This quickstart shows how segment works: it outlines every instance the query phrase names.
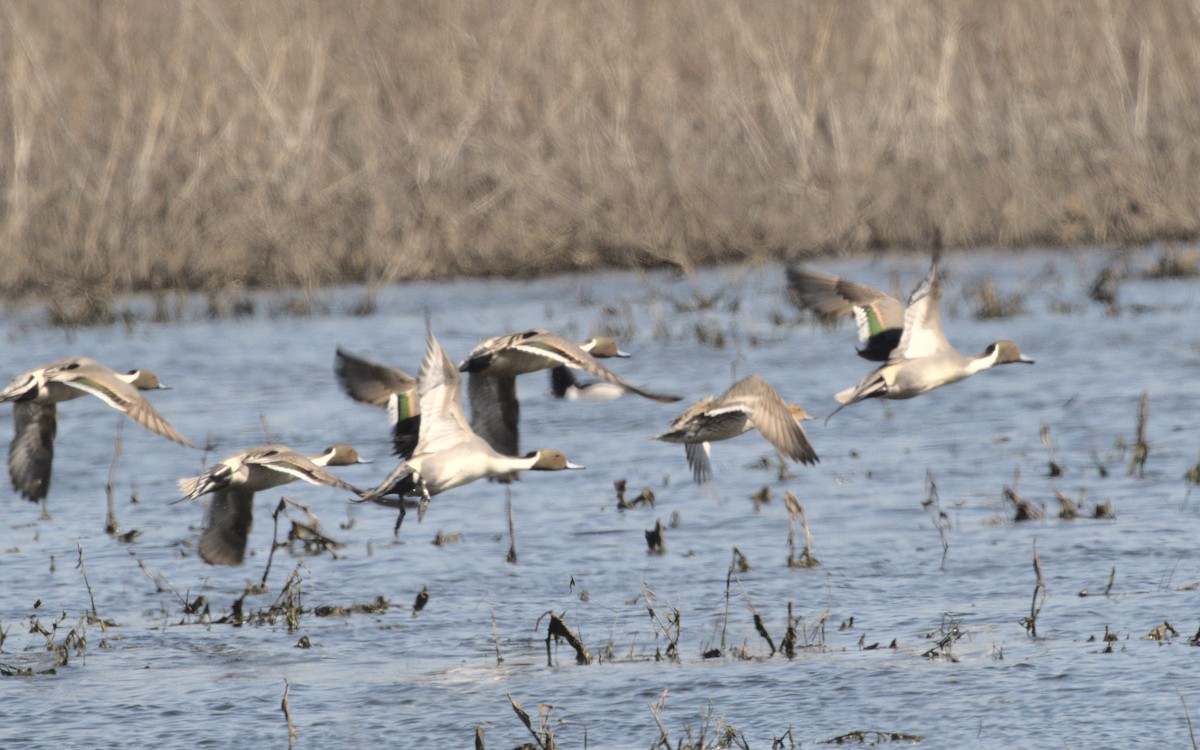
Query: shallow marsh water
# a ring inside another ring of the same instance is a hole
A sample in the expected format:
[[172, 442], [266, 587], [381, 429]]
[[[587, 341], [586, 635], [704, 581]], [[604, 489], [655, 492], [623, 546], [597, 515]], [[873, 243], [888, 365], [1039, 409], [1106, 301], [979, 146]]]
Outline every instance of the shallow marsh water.
[[[35, 312], [13, 311], [0, 335], [6, 378], [57, 357], [84, 352], [115, 368], [152, 367], [173, 389], [149, 394], [164, 416], [195, 441], [216, 444], [209, 461], [272, 437], [311, 454], [336, 441], [353, 442], [376, 463], [337, 472], [353, 484], [370, 485], [391, 468], [384, 414], [343, 397], [331, 374], [335, 346], [416, 372], [424, 349], [425, 315], [455, 360], [485, 336], [542, 324], [579, 339], [609, 329], [634, 356], [612, 366], [634, 383], [683, 396], [682, 402], [556, 403], [542, 374], [522, 377], [522, 448], [559, 447], [587, 471], [527, 475], [511, 489], [519, 562], [506, 564], [505, 488], [481, 483], [435, 498], [423, 523], [410, 514], [396, 542], [391, 510], [349, 505], [340, 492], [297, 484], [258, 495], [247, 564], [235, 569], [207, 567], [193, 552], [203, 507], [176, 500], [175, 478], [199, 472], [204, 457], [126, 423], [116, 473], [117, 518], [142, 534], [126, 545], [104, 534], [104, 491], [120, 417], [93, 398], [61, 406], [49, 518], [8, 490], [0, 536], [0, 666], [37, 673], [0, 679], [0, 747], [283, 746], [288, 734], [280, 706], [286, 678], [298, 746], [464, 747], [482, 724], [487, 748], [509, 748], [532, 739], [510, 707], [509, 694], [537, 719], [538, 703], [552, 704], [550, 726], [560, 747], [648, 747], [660, 737], [651, 706], [667, 691], [660, 715], [671, 744], [707, 729], [710, 744], [727, 723], [757, 749], [783, 736], [803, 747], [858, 730], [921, 735], [923, 747], [1071, 747], [1190, 746], [1185, 706], [1200, 713], [1200, 652], [1186, 642], [1200, 626], [1200, 504], [1182, 478], [1200, 454], [1194, 379], [1200, 359], [1200, 283], [1137, 279], [1154, 249], [1132, 256], [1116, 316], [1086, 297], [1105, 253], [950, 254], [946, 259], [945, 324], [952, 343], [973, 354], [998, 337], [1016, 339], [1037, 365], [1003, 367], [905, 403], [864, 402], [806, 426], [822, 462], [783, 479], [756, 464], [773, 453], [755, 434], [712, 446], [717, 481], [707, 489], [692, 485], [681, 447], [649, 441], [688, 403], [754, 371], [822, 418], [833, 408], [832, 394], [868, 373], [848, 324], [833, 330], [804, 321], [786, 300], [782, 267], [705, 269], [693, 283], [662, 274], [613, 273], [522, 282], [474, 281], [384, 288], [373, 316], [350, 315], [363, 290], [319, 292], [329, 315], [273, 317], [283, 297], [258, 297], [255, 317], [214, 321], [186, 311], [182, 322], [60, 331], [39, 326]], [[271, 511], [283, 494], [309, 506], [343, 548], [334, 556], [276, 554], [265, 593], [246, 597], [247, 612], [269, 608], [298, 562], [304, 611], [297, 626], [217, 624], [249, 583], [261, 577], [272, 539]], [[818, 264], [866, 283], [907, 293], [928, 267], [920, 256], [884, 256]], [[87, 646], [48, 675], [55, 658], [29, 624], [59, 622], [58, 643], [92, 606], [77, 559], [79, 545], [98, 614], [116, 625], [82, 624]], [[788, 568], [785, 490], [805, 507], [819, 568]], [[1024, 312], [1004, 320], [976, 320], [969, 291], [984, 278], [1023, 300]], [[546, 611], [554, 610], [600, 660], [581, 667], [567, 644], [545, 651]], [[1150, 393], [1146, 478], [1126, 476], [1141, 392]], [[778, 648], [791, 603], [801, 633], [794, 659], [772, 652], [754, 626], [755, 611]], [[1020, 622], [1031, 611], [1034, 542], [1049, 591], [1032, 640]], [[1058, 520], [1055, 490], [1084, 500], [1083, 514], [1109, 500], [1116, 518]], [[1007, 484], [1048, 513], [1045, 520], [1017, 523], [1001, 492]], [[317, 617], [314, 606], [368, 604], [381, 595], [392, 605], [383, 613]], [[655, 506], [618, 510], [612, 481], [626, 478], [629, 498], [649, 486]], [[926, 496], [929, 471], [948, 519], [946, 557]], [[668, 634], [649, 614], [648, 603], [663, 623], [678, 609], [678, 659], [667, 658]], [[660, 518], [667, 524], [665, 555], [649, 555], [644, 534]], [[1051, 478], [1039, 431], [1046, 422], [1063, 475]], [[1142, 639], [1165, 620], [1179, 632], [1166, 642]], [[207, 621], [182, 609], [201, 594], [212, 608]], [[751, 565], [726, 584], [735, 547]], [[749, 496], [766, 485], [774, 499], [757, 507]], [[429, 603], [414, 617], [412, 602], [425, 586]], [[437, 532], [462, 535], [443, 547], [431, 544]], [[953, 630], [961, 636], [940, 651], [936, 641]], [[0, 432], [11, 433], [11, 410], [3, 410]], [[712, 307], [689, 309], [716, 293]]]

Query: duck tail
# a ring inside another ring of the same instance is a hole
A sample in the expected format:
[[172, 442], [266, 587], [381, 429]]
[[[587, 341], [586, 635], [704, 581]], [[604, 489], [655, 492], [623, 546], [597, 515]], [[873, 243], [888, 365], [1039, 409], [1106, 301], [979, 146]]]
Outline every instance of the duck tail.
[[401, 463], [390, 473], [378, 487], [370, 490], [357, 490], [358, 498], [355, 502], [372, 502], [391, 507], [393, 503], [384, 499], [388, 495], [394, 494], [398, 496], [402, 505], [405, 494], [414, 494], [418, 492], [417, 478], [413, 467], [406, 463]]

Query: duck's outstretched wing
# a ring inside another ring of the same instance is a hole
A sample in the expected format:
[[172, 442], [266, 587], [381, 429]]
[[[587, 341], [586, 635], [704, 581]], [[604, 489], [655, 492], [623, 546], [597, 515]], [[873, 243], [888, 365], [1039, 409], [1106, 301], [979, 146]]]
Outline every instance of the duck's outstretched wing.
[[710, 445], [706, 442], [685, 444], [685, 451], [689, 466], [692, 470], [695, 483], [703, 484], [712, 480], [714, 475], [712, 470], [710, 458]]
[[519, 456], [519, 417], [520, 409], [516, 387], [516, 378], [508, 375], [492, 376], [481, 374], [471, 374], [468, 379], [468, 393], [471, 409], [471, 426], [474, 432], [486, 441], [498, 453], [508, 456]]
[[339, 347], [335, 355], [334, 372], [339, 384], [345, 393], [354, 400], [381, 408], [387, 408], [391, 395], [417, 389], [417, 380], [401, 370], [377, 363], [346, 352]]
[[210, 564], [234, 566], [243, 562], [253, 519], [253, 492], [227, 488], [214, 493], [205, 518], [205, 525], [198, 544], [198, 552], [201, 558]]
[[830, 320], [845, 317], [853, 317], [856, 323], [859, 340], [863, 346], [857, 351], [861, 357], [874, 361], [886, 361], [892, 351], [899, 343], [905, 323], [905, 307], [900, 301], [878, 290], [835, 275], [794, 265], [787, 270], [789, 297], [798, 308], [810, 310], [823, 319]]
[[196, 446], [169, 424], [135, 386], [118, 378], [114, 372], [102, 366], [85, 364], [75, 367], [71, 373], [60, 376], [58, 382], [97, 397], [114, 408], [124, 413], [139, 424], [157, 434], [180, 444], [193, 448]]
[[12, 485], [21, 495], [34, 502], [39, 502], [47, 496], [51, 478], [54, 442], [56, 431], [56, 404], [38, 404], [30, 402], [14, 402], [14, 437], [9, 449], [9, 472]]
[[910, 297], [905, 313], [904, 330], [896, 350], [892, 353], [891, 360], [916, 359], [953, 350], [943, 331], [940, 309], [941, 286], [936, 263], [931, 266], [927, 275], [915, 289]]

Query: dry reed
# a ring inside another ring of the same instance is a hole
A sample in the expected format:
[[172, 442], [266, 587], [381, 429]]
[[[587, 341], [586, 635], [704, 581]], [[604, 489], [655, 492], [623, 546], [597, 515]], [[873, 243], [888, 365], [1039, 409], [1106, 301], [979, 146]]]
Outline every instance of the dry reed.
[[576, 0], [505, 3], [367, 0], [346, 5], [315, 0], [80, 3], [52, 0], [4, 4], [0, 11], [1, 150], [0, 297], [45, 299], [70, 319], [111, 316], [111, 298], [124, 291], [220, 290], [362, 281], [372, 284], [461, 275], [532, 274], [610, 266], [702, 264], [880, 247], [1116, 243], [1196, 236], [1200, 218], [1200, 13], [1192, 3], [1113, 0], [1093, 6], [1015, 2], [870, 3], [696, 0], [645, 4]]

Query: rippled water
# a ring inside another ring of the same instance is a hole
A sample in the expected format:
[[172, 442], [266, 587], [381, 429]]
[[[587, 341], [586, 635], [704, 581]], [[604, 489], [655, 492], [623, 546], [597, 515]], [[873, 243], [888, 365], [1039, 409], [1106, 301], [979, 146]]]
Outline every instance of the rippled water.
[[[193, 440], [217, 445], [209, 460], [263, 441], [264, 422], [275, 439], [314, 454], [334, 441], [352, 441], [376, 462], [339, 471], [352, 484], [371, 485], [390, 469], [384, 414], [341, 396], [331, 373], [335, 346], [416, 372], [423, 351], [425, 314], [453, 359], [485, 336], [542, 324], [579, 339], [606, 328], [635, 356], [612, 366], [633, 382], [686, 397], [684, 404], [555, 402], [541, 373], [521, 378], [523, 447], [558, 446], [588, 471], [529, 475], [511, 489], [519, 563], [509, 565], [504, 487], [481, 483], [435, 498], [422, 524], [411, 514], [396, 542], [391, 510], [348, 505], [339, 492], [295, 483], [281, 493], [309, 506], [344, 547], [334, 556], [276, 553], [266, 593], [247, 597], [246, 611], [268, 609], [298, 565], [304, 611], [294, 632], [283, 623], [237, 626], [214, 623], [265, 567], [279, 491], [260, 493], [246, 566], [209, 568], [192, 551], [204, 508], [175, 500], [174, 479], [200, 471], [203, 456], [127, 423], [115, 475], [118, 519], [141, 534], [127, 545], [104, 534], [104, 491], [120, 417], [93, 398], [62, 406], [48, 521], [32, 505], [6, 491], [0, 598], [0, 666], [38, 674], [0, 679], [0, 747], [284, 746], [288, 734], [280, 706], [286, 679], [298, 746], [464, 747], [482, 725], [487, 748], [509, 748], [532, 739], [509, 705], [509, 694], [538, 720], [538, 703], [551, 704], [550, 725], [561, 747], [648, 747], [660, 737], [651, 705], [667, 694], [659, 714], [672, 744], [707, 730], [710, 745], [728, 724], [755, 749], [782, 737], [805, 746], [861, 729], [921, 735], [923, 747], [1189, 747], [1185, 706], [1200, 713], [1200, 653], [1186, 642], [1199, 628], [1200, 504], [1182, 477], [1198, 458], [1195, 384], [1200, 344], [1194, 325], [1200, 288], [1192, 281], [1126, 280], [1116, 316], [1086, 298], [1103, 253], [952, 254], [947, 260], [944, 311], [948, 337], [967, 353], [1006, 336], [1038, 360], [1034, 367], [1004, 367], [908, 402], [857, 404], [807, 429], [823, 461], [784, 480], [756, 464], [773, 453], [755, 434], [714, 446], [715, 486], [693, 486], [681, 447], [649, 441], [688, 403], [754, 371], [822, 417], [871, 366], [853, 355], [854, 332], [805, 323], [784, 298], [782, 267], [703, 270], [694, 285], [665, 275], [622, 273], [521, 282], [475, 281], [385, 288], [373, 316], [351, 316], [361, 289], [318, 293], [329, 315], [276, 317], [284, 298], [260, 297], [254, 318], [213, 321], [185, 311], [184, 322], [63, 331], [40, 327], [35, 312], [10, 312], [2, 337], [4, 378], [65, 354], [88, 354], [116, 368], [151, 367], [174, 389], [150, 394], [161, 413]], [[823, 264], [860, 281], [906, 293], [927, 269], [920, 257], [883, 256]], [[804, 505], [820, 567], [787, 568], [787, 489]], [[975, 320], [971, 290], [988, 278], [1003, 295], [1023, 295], [1024, 312], [1003, 320]], [[557, 611], [600, 660], [580, 667], [565, 642], [546, 657], [544, 612]], [[1141, 392], [1150, 393], [1146, 477], [1126, 476]], [[1093, 506], [1111, 501], [1116, 519], [1059, 521], [1056, 489]], [[33, 617], [60, 643], [73, 626], [86, 633], [86, 645], [56, 670], [44, 636], [29, 630]], [[1034, 543], [1049, 592], [1031, 640], [1020, 620], [1031, 611]], [[777, 648], [785, 635], [789, 603], [801, 634], [794, 659], [774, 653], [754, 627], [756, 612]], [[318, 618], [312, 607], [370, 602], [382, 595], [392, 605], [383, 613]], [[1046, 520], [1017, 523], [1001, 492], [1007, 484], [1048, 513]], [[627, 478], [630, 496], [651, 487], [656, 505], [619, 511], [612, 483]], [[929, 471], [948, 519], [945, 555], [926, 496]], [[1039, 431], [1047, 423], [1063, 476], [1051, 478]], [[665, 555], [650, 555], [643, 531], [667, 522]], [[79, 622], [91, 607], [78, 550], [100, 615], [116, 625]], [[1167, 642], [1142, 639], [1165, 620], [1179, 632]], [[201, 594], [212, 609], [208, 621], [182, 609]], [[729, 579], [734, 547], [751, 567]], [[411, 603], [425, 586], [429, 604], [414, 617]], [[749, 497], [766, 485], [774, 499], [757, 507]], [[433, 546], [436, 533], [461, 535], [456, 543]], [[1155, 255], [1149, 251], [1130, 261], [1135, 272]], [[936, 641], [951, 632], [961, 636], [939, 651]]]

